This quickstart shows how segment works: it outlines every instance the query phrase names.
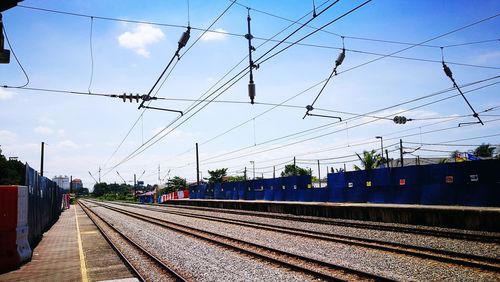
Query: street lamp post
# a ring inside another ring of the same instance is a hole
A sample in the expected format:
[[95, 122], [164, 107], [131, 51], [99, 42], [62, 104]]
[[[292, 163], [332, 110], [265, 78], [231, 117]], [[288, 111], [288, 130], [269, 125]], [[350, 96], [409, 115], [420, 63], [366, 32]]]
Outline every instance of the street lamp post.
[[255, 180], [255, 161], [250, 161], [251, 165], [252, 163], [253, 171], [253, 180]]
[[[376, 136], [377, 139], [380, 139], [381, 145], [381, 154], [382, 158], [384, 156], [383, 143], [383, 137], [381, 136]], [[388, 161], [387, 159], [386, 161]]]

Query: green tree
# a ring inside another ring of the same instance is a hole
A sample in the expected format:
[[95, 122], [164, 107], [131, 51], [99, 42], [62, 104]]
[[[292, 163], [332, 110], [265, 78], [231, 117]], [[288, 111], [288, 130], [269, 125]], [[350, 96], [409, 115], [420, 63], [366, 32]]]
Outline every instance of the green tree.
[[109, 191], [107, 183], [103, 182], [104, 183], [97, 183], [94, 185], [94, 189], [92, 193], [95, 197], [99, 197], [104, 195], [108, 193], [109, 193]]
[[367, 170], [374, 169], [378, 167], [385, 160], [379, 155], [381, 154], [377, 154], [375, 150], [368, 151], [364, 150], [363, 153], [363, 157], [361, 157], [357, 152], [356, 154], [361, 162], [362, 168], [361, 168], [356, 165], [354, 165], [354, 169], [357, 170], [363, 170], [361, 169]]
[[478, 157], [493, 157], [494, 153], [494, 152], [496, 148], [491, 146], [490, 144], [485, 144], [483, 143], [474, 150], [474, 155]]
[[7, 160], [0, 149], [0, 184], [5, 185], [24, 185], [25, 181], [25, 165], [21, 162], [17, 160]]
[[168, 193], [176, 191], [184, 190], [187, 186], [186, 180], [185, 179], [178, 176], [175, 176], [167, 182], [166, 187], [161, 190], [161, 193]]
[[212, 171], [208, 170], [209, 176], [210, 174], [209, 180], [208, 178], [209, 183], [221, 183], [223, 182], [223, 178], [226, 177], [228, 168], [220, 168], [222, 169], [217, 169]]
[[281, 172], [281, 177], [291, 176], [296, 175], [310, 175], [310, 170], [308, 169], [302, 168], [292, 164], [288, 164], [290, 165], [286, 165], [284, 171]]
[[233, 182], [244, 181], [245, 179], [246, 178], [242, 175], [243, 176], [228, 176], [228, 180], [226, 181], [230, 182]]

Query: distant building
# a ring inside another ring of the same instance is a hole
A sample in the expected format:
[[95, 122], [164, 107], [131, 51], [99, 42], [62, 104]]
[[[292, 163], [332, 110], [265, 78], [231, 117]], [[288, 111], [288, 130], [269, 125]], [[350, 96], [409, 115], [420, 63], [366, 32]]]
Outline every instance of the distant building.
[[71, 183], [72, 183], [72, 187], [73, 191], [77, 191], [82, 189], [83, 187], [83, 185], [81, 179], [76, 178], [74, 179], [73, 179]]
[[53, 181], [61, 188], [69, 191], [70, 187], [70, 184], [69, 177], [65, 175], [66, 176], [59, 175], [61, 176], [54, 176], [52, 180]]

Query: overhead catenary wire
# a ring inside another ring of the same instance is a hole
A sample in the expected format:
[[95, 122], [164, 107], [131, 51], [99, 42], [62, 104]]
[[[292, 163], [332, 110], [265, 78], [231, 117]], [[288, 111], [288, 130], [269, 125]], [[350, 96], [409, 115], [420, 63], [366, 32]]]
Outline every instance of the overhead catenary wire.
[[[189, 116], [172, 129], [158, 139], [147, 145], [145, 145], [145, 148], [141, 150], [142, 147], [144, 147], [143, 145], [140, 146], [130, 154], [124, 159], [108, 171], [108, 172], [115, 168], [119, 165], [126, 161], [127, 161], [141, 153], [155, 144], [170, 133], [188, 120], [208, 105], [208, 103], [199, 108], [195, 113]], [[231, 87], [237, 82], [242, 79], [242, 77], [248, 73], [248, 69], [245, 68], [237, 74], [227, 81], [221, 86], [214, 91], [207, 97], [204, 99], [207, 99], [216, 93], [220, 90], [222, 91], [209, 101], [210, 102], [216, 99]], [[162, 130], [149, 139], [146, 143], [150, 142], [152, 140], [158, 136], [162, 133], [173, 124], [177, 120], [174, 120]], [[356, 10], [355, 8], [341, 16], [342, 17]], [[325, 11], [333, 5], [330, 5], [321, 12], [320, 13]], [[228, 84], [230, 86], [222, 90], [221, 90]], [[278, 44], [270, 50], [275, 48]], [[370, 2], [370, 0], [364, 3]], [[136, 152], [140, 152], [137, 155]], [[330, 24], [334, 22], [333, 20]], [[302, 40], [307, 37], [304, 37]], [[333, 2], [335, 3], [339, 1]], [[282, 52], [283, 50], [279, 51]], [[276, 54], [272, 55], [275, 56]]]
[[[267, 149], [256, 152], [255, 151], [249, 154], [255, 154], [268, 152], [274, 150], [283, 148], [304, 142], [323, 137], [330, 135], [335, 133], [369, 124], [379, 120], [380, 119], [374, 119], [369, 121], [368, 121], [348, 127], [326, 133], [320, 135], [297, 141], [276, 147], [275, 148]], [[214, 159], [237, 152], [247, 149], [254, 146], [249, 146], [239, 149], [223, 154], [213, 157]], [[276, 140], [283, 139], [283, 137], [279, 137], [271, 140], [264, 141], [257, 145], [270, 143]], [[244, 157], [248, 155], [248, 154], [245, 155], [239, 155], [239, 156], [226, 159], [224, 160], [229, 160]], [[467, 91], [469, 92], [476, 91], [483, 88], [480, 88]], [[446, 98], [445, 99], [449, 99], [451, 97], [455, 97], [459, 95], [456, 94]], [[405, 110], [398, 113], [399, 114], [409, 110]], [[419, 106], [412, 108], [415, 109], [421, 107]], [[439, 102], [445, 100], [440, 98]], [[214, 162], [218, 162], [215, 159]], [[287, 137], [291, 135], [285, 136]]]
[[496, 14], [496, 15], [491, 16], [472, 23], [452, 30], [443, 34], [434, 37], [428, 40], [415, 44], [411, 46], [392, 53], [380, 57], [361, 64], [357, 65], [346, 70], [342, 72], [342, 73], [350, 71], [358, 68], [372, 63], [382, 59], [396, 54], [404, 51], [421, 45], [431, 41], [445, 36], [462, 30], [478, 24], [488, 20], [490, 20], [496, 17], [500, 14]]
[[[23, 5], [17, 5], [17, 7], [27, 9], [70, 16], [79, 17], [93, 18], [101, 20], [113, 21], [129, 23], [154, 25], [175, 28], [186, 28], [186, 25], [166, 23], [149, 21], [137, 20], [109, 17], [64, 11], [53, 9]], [[326, 30], [320, 30], [323, 32], [341, 37], [343, 36], [347, 39], [359, 40], [402, 45], [414, 45], [417, 43], [399, 41], [356, 36], [344, 35]], [[498, 42], [500, 41], [500, 39], [487, 39], [483, 40], [470, 42], [445, 45], [438, 45], [420, 44], [419, 47], [442, 48], [440, 47], [448, 48], [487, 43]], [[250, 8], [254, 11], [272, 17], [296, 24], [301, 24], [299, 21], [293, 20], [268, 12], [254, 8]], [[230, 36], [240, 37], [244, 37], [246, 34], [239, 34], [225, 31], [209, 30], [209, 32], [218, 33]], [[246, 9], [250, 7], [233, 0], [229, 0], [230, 2], [243, 7]], [[192, 30], [202, 31], [205, 29], [202, 28], [191, 26]], [[320, 8], [330, 1], [326, 1], [315, 8]], [[312, 29], [319, 29], [319, 28], [309, 25], [305, 26]], [[254, 37], [255, 39], [266, 40], [265, 38]]]
[[[405, 104], [414, 102], [430, 97], [452, 91], [454, 88], [450, 88], [444, 91], [438, 91], [432, 95], [428, 95], [393, 105], [385, 108], [372, 111], [366, 114], [372, 114], [377, 112], [384, 111], [401, 106]], [[256, 145], [261, 145], [265, 144], [286, 138], [298, 135], [305, 132], [323, 128], [333, 125], [337, 124], [340, 122], [328, 123], [330, 124], [323, 125], [310, 129], [290, 134], [280, 137], [264, 141]], [[223, 155], [227, 155], [246, 149], [250, 148], [255, 146], [248, 146], [243, 148], [232, 151], [228, 153], [224, 153]], [[440, 102], [450, 98], [458, 96], [458, 94], [452, 95], [437, 101]], [[480, 88], [467, 91], [469, 92], [475, 91], [483, 88]], [[213, 158], [219, 158], [222, 155], [219, 155]], [[415, 107], [407, 111], [415, 109], [420, 107]], [[350, 120], [360, 117], [354, 117], [350, 118]], [[406, 111], [402, 111], [396, 114], [400, 114]], [[376, 121], [381, 119], [373, 119]], [[428, 102], [425, 106], [429, 105]], [[338, 132], [337, 130], [333, 133]], [[374, 122], [371, 121], [367, 123]], [[341, 129], [341, 131], [345, 129]], [[319, 136], [322, 137], [323, 135]]]
[[88, 87], [88, 92], [91, 93], [91, 88], [93, 80], [94, 72], [94, 65], [93, 46], [93, 40], [92, 42], [93, 34], [93, 17], [91, 17], [90, 22], [89, 42], [90, 57], [91, 61], [91, 66], [90, 77]]
[[[331, 73], [325, 82], [315, 98], [311, 104], [306, 107], [307, 110], [302, 119], [303, 119], [307, 116], [312, 114], [309, 113], [314, 109], [314, 105], [324, 90], [330, 80], [333, 76], [337, 74], [337, 69], [343, 62], [345, 58], [345, 54], [344, 37], [342, 37], [342, 43], [343, 47], [341, 53], [340, 53], [335, 61], [335, 65]], [[339, 117], [333, 117], [340, 119], [341, 122], [343, 120]], [[318, 115], [314, 115], [317, 116], [324, 117], [326, 116]]]
[[452, 72], [448, 66], [446, 64], [444, 60], [443, 49], [442, 47], [441, 49], [442, 59], [442, 63], [443, 69], [447, 77], [448, 76], [452, 82], [454, 86], [459, 92], [473, 113], [473, 118], [474, 116], [478, 120], [481, 125], [485, 125], [479, 116], [479, 115], [474, 109], [470, 103], [465, 96], [453, 77]]
[[28, 84], [29, 86], [30, 81], [29, 77], [27, 73], [17, 56], [12, 45], [11, 44], [8, 35], [6, 31], [5, 26], [2, 21], [2, 16], [0, 13], [0, 21], [5, 38], [10, 49], [10, 51], [13, 55], [15, 59], [22, 71], [26, 79], [26, 83], [20, 86], [14, 87], [17, 88], [22, 88], [27, 86]]
[[[190, 51], [190, 50], [202, 37], [234, 4], [230, 4], [203, 32], [186, 50], [182, 55], [178, 56], [178, 60], [175, 61], [174, 65], [171, 69], [158, 88], [153, 96], [156, 96], [158, 92], [163, 86], [163, 85], [172, 72], [175, 68], [177, 64], [177, 63], [186, 53]], [[140, 118], [142, 118], [143, 114], [146, 109], [144, 109], [140, 116], [138, 118], [132, 126], [126, 135], [115, 150], [110, 158], [106, 162], [106, 166], [109, 161], [116, 153], [128, 137]], [[143, 140], [142, 145], [144, 145], [144, 141]], [[189, 7], [189, 2], [188, 4], [188, 9]], [[150, 103], [149, 101], [148, 105], [148, 107]], [[188, 25], [189, 27], [189, 22]]]

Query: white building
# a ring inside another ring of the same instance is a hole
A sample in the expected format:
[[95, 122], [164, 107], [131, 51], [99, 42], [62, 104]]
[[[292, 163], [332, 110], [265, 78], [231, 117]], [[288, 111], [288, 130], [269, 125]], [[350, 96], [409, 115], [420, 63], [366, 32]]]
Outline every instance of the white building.
[[65, 190], [69, 190], [70, 188], [70, 186], [69, 177], [65, 175], [66, 176], [59, 175], [61, 176], [54, 176], [52, 180], [53, 181], [57, 183], [57, 185]]

